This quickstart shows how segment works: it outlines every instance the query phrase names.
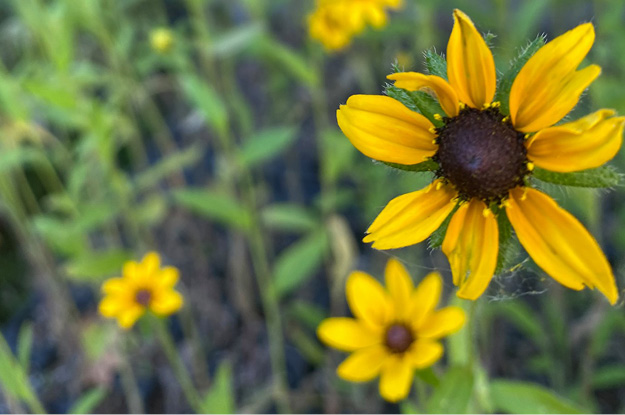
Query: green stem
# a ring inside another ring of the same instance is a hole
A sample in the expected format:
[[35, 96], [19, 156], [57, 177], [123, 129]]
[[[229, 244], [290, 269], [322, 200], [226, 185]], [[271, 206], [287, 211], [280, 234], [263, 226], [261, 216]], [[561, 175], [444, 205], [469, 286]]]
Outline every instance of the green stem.
[[124, 342], [123, 361], [120, 370], [120, 377], [122, 388], [124, 392], [129, 412], [135, 414], [145, 413], [143, 403], [133, 370], [128, 358], [129, 352], [129, 342], [127, 337]]
[[150, 321], [168, 360], [181, 387], [184, 395], [192, 409], [197, 413], [203, 413], [204, 411], [202, 407], [200, 395], [195, 387], [188, 371], [177, 350], [173, 339], [163, 320], [155, 316], [151, 316]]

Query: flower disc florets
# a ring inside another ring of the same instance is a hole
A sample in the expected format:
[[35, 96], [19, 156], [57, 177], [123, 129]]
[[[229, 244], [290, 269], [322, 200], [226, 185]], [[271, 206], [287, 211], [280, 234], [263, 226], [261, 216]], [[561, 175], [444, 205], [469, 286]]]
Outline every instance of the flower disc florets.
[[414, 337], [411, 329], [402, 323], [392, 325], [388, 328], [385, 334], [385, 344], [388, 349], [393, 353], [403, 353], [407, 351], [410, 347], [414, 340]]
[[524, 177], [529, 173], [523, 134], [515, 130], [499, 111], [496, 106], [482, 110], [466, 107], [455, 117], [445, 119], [445, 125], [437, 130], [439, 135], [438, 140], [439, 148], [434, 158], [441, 165], [437, 175], [446, 179], [455, 186], [461, 198], [467, 200], [478, 198], [488, 203], [492, 201], [501, 201], [513, 187], [522, 185]]

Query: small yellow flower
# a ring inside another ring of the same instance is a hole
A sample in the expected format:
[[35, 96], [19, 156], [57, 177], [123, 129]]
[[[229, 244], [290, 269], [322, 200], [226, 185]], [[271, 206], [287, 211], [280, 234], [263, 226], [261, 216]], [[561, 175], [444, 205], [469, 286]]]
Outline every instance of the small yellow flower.
[[317, 329], [318, 337], [330, 347], [353, 353], [337, 367], [338, 376], [351, 382], [366, 382], [380, 375], [379, 390], [382, 397], [388, 401], [395, 402], [405, 398], [409, 392], [415, 370], [431, 366], [443, 355], [443, 348], [439, 339], [460, 329], [465, 321], [464, 311], [456, 306], [435, 310], [441, 296], [442, 280], [438, 273], [432, 272], [415, 288], [411, 279], [404, 267], [396, 259], [390, 259], [387, 264], [385, 274], [386, 289], [371, 276], [363, 272], [353, 272], [347, 280], [346, 297], [351, 310], [356, 318], [337, 317], [325, 319]]
[[152, 49], [160, 53], [166, 53], [170, 51], [173, 45], [174, 41], [174, 37], [173, 33], [170, 29], [161, 27], [162, 28], [157, 28], [151, 31], [150, 36], [150, 42]]
[[536, 264], [557, 281], [570, 289], [597, 288], [613, 305], [619, 296], [612, 270], [598, 243], [577, 219], [560, 207], [550, 196], [532, 187], [530, 179], [535, 167], [566, 173], [598, 167], [614, 157], [621, 146], [625, 117], [616, 117], [613, 110], [600, 110], [576, 121], [554, 125], [575, 107], [581, 94], [600, 74], [600, 67], [593, 65], [577, 70], [594, 42], [595, 34], [592, 23], [582, 24], [546, 44], [527, 61], [514, 80], [509, 95], [509, 113], [502, 113], [501, 103], [493, 101], [497, 87], [496, 69], [492, 53], [469, 17], [459, 10], [454, 10], [454, 25], [447, 47], [447, 78], [413, 72], [396, 73], [388, 76], [397, 87], [412, 91], [424, 91], [435, 96], [446, 116], [435, 117], [443, 124], [437, 127], [427, 118], [388, 96], [354, 95], [336, 112], [339, 126], [355, 147], [369, 157], [386, 162], [410, 165], [433, 159], [438, 165], [435, 181], [428, 187], [392, 199], [368, 228], [364, 242], [372, 242], [375, 249], [393, 249], [423, 242], [451, 215], [442, 248], [450, 263], [454, 284], [459, 286], [458, 297], [475, 300], [485, 291], [496, 269], [499, 252], [499, 220], [489, 209], [497, 208], [499, 219], [510, 221], [520, 242]]
[[99, 311], [104, 317], [117, 319], [119, 326], [125, 329], [130, 329], [139, 318], [148, 310], [159, 316], [169, 316], [181, 308], [183, 304], [183, 296], [173, 289], [179, 278], [179, 270], [173, 267], [160, 268], [160, 256], [154, 252], [150, 252], [143, 258], [142, 262], [128, 261], [123, 266], [122, 277], [112, 278], [104, 282], [102, 286], [102, 291], [105, 295], [99, 305]]
[[385, 26], [387, 22], [387, 16], [385, 8], [398, 9], [402, 4], [401, 0], [318, 0], [316, 9], [308, 17], [308, 25], [310, 37], [319, 41], [329, 51], [338, 51], [348, 46], [352, 38], [365, 30], [367, 23], [378, 29]]

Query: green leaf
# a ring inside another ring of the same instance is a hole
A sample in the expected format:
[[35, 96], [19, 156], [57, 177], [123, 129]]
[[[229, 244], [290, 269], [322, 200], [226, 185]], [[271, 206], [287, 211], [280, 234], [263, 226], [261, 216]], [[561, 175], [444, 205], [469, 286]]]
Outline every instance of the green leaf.
[[307, 332], [303, 330], [297, 325], [292, 325], [287, 332], [287, 335], [289, 339], [296, 347], [307, 361], [314, 366], [318, 366], [322, 364], [325, 358], [325, 350], [320, 345], [320, 343]]
[[4, 148], [0, 155], [0, 173], [7, 173], [11, 171], [15, 168], [33, 164], [44, 164], [46, 161], [46, 155], [40, 150], [35, 148], [25, 147], [16, 147], [16, 148], [5, 150]]
[[90, 389], [82, 394], [77, 400], [70, 408], [67, 413], [72, 414], [88, 414], [93, 413], [96, 408], [100, 403], [105, 398], [107, 393], [106, 388], [102, 387], [96, 387]]
[[31, 324], [23, 324], [20, 329], [18, 337], [17, 348], [17, 355], [18, 361], [25, 373], [29, 372], [30, 359], [32, 347], [33, 339], [33, 328]]
[[441, 380], [440, 384], [434, 391], [426, 405], [428, 413], [439, 414], [453, 413], [460, 414], [469, 413], [469, 405], [472, 394], [474, 380], [470, 369], [462, 366], [455, 366], [450, 368]]
[[261, 218], [263, 222], [268, 228], [287, 231], [300, 232], [305, 232], [314, 230], [319, 226], [320, 220], [308, 208], [294, 204], [284, 203], [286, 204], [276, 204], [265, 207], [261, 212]]
[[327, 312], [323, 309], [311, 303], [300, 300], [295, 300], [290, 303], [287, 309], [287, 314], [303, 324], [312, 330], [316, 330], [316, 329], [323, 319], [327, 318]]
[[182, 150], [169, 154], [150, 167], [138, 174], [134, 180], [136, 188], [140, 190], [145, 190], [154, 187], [162, 180], [174, 173], [180, 171], [185, 168], [195, 165], [204, 155], [204, 146], [200, 144], [196, 143]]
[[191, 188], [179, 189], [172, 192], [174, 202], [194, 212], [217, 222], [243, 230], [249, 230], [252, 218], [250, 213], [235, 199], [230, 196], [223, 193], [207, 189]]
[[424, 369], [418, 370], [415, 372], [418, 377], [430, 385], [436, 388], [440, 385], [440, 380], [433, 370], [432, 367], [429, 367]]
[[539, 36], [522, 49], [518, 57], [512, 62], [510, 67], [503, 75], [500, 79], [497, 88], [494, 100], [500, 102], [500, 111], [504, 114], [509, 114], [509, 96], [512, 85], [518, 73], [525, 64], [545, 43], [545, 36]]
[[591, 383], [594, 389], [604, 389], [621, 387], [625, 385], [625, 365], [621, 364], [612, 364], [614, 365], [598, 368], [592, 376]]
[[413, 172], [428, 172], [428, 171], [432, 172], [438, 170], [439, 166], [435, 161], [431, 160], [427, 160], [420, 163], [412, 165], [405, 165], [396, 163], [386, 162], [381, 162], [390, 167], [392, 167], [401, 170]]
[[203, 412], [217, 414], [232, 414], [236, 410], [234, 398], [234, 392], [232, 386], [232, 368], [229, 362], [224, 361], [219, 366], [214, 377], [212, 386], [206, 394], [201, 405]]
[[565, 399], [558, 396], [552, 391], [539, 385], [527, 382], [503, 380], [503, 379], [491, 381], [490, 388], [494, 406], [496, 411], [500, 411], [517, 414], [574, 414], [587, 412], [578, 407], [573, 403]]
[[385, 90], [386, 95], [401, 102], [405, 106], [410, 109], [423, 115], [431, 121], [434, 125], [439, 127], [443, 125], [441, 121], [437, 120], [434, 116], [436, 114], [441, 115], [445, 114], [437, 100], [425, 92], [417, 91], [409, 91], [398, 88], [391, 84], [387, 84]]
[[304, 59], [294, 50], [287, 47], [269, 36], [262, 36], [258, 41], [253, 52], [257, 53], [261, 57], [274, 62], [279, 67], [282, 73], [289, 73], [297, 79], [310, 87], [314, 87], [320, 84], [316, 71], [310, 69], [310, 64]]
[[70, 278], [82, 281], [86, 280], [93, 281], [101, 281], [105, 278], [115, 274], [120, 274], [123, 264], [133, 257], [132, 253], [119, 249], [112, 249], [111, 251], [102, 252], [86, 253], [72, 259], [65, 264], [65, 271]]
[[228, 58], [233, 56], [245, 49], [251, 46], [264, 34], [265, 30], [264, 26], [258, 22], [250, 24], [239, 26], [229, 30], [215, 39], [210, 46], [210, 53], [219, 58]]
[[297, 288], [313, 275], [316, 270], [321, 266], [326, 252], [328, 248], [328, 239], [325, 230], [321, 230], [301, 239], [297, 242], [282, 252], [276, 260], [274, 271], [274, 287], [276, 295], [280, 298], [286, 295]]
[[297, 136], [297, 129], [294, 127], [275, 127], [262, 130], [257, 133], [253, 136], [248, 138], [242, 145], [237, 153], [238, 161], [249, 168], [253, 167], [278, 155], [292, 143]]
[[440, 247], [444, 240], [446, 233], [448, 227], [452, 217], [458, 209], [460, 205], [456, 203], [456, 205], [450, 213], [445, 219], [442, 223], [431, 235], [429, 239], [428, 245], [430, 249], [434, 249]]
[[577, 172], [565, 173], [559, 173], [550, 171], [535, 167], [532, 177], [541, 181], [561, 185], [580, 187], [597, 188], [612, 188], [620, 185], [622, 181], [623, 175], [614, 168], [610, 166], [602, 166], [597, 168], [585, 170]]
[[57, 252], [68, 255], [76, 255], [82, 253], [88, 245], [84, 235], [76, 231], [72, 225], [65, 221], [60, 220], [54, 217], [46, 215], [40, 215], [33, 218], [32, 225], [35, 232], [42, 236], [50, 248]]
[[228, 114], [225, 106], [222, 100], [214, 88], [209, 84], [192, 74], [186, 72], [180, 79], [182, 90], [191, 103], [198, 109], [205, 119], [208, 124], [216, 129], [220, 133], [224, 133], [228, 127]]
[[408, 400], [404, 400], [399, 403], [400, 407], [400, 410], [401, 414], [416, 414], [420, 413], [420, 411], [418, 407], [412, 402]]
[[437, 76], [447, 80], [447, 63], [445, 58], [441, 54], [437, 53], [435, 49], [429, 49], [424, 53], [425, 63], [426, 68], [429, 74]]

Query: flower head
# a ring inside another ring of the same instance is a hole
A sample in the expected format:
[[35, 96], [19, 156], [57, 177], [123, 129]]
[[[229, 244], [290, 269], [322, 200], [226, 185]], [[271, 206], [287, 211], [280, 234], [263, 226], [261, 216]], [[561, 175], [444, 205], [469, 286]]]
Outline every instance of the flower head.
[[401, 0], [317, 0], [317, 7], [308, 17], [308, 25], [310, 37], [319, 41], [329, 51], [338, 51], [348, 46], [352, 38], [362, 32], [368, 24], [376, 28], [380, 28], [386, 25], [387, 19], [385, 8], [398, 9], [401, 5]]
[[404, 267], [396, 259], [389, 259], [385, 273], [386, 289], [370, 275], [362, 272], [354, 272], [348, 278], [346, 288], [347, 301], [355, 318], [338, 317], [325, 319], [317, 329], [318, 337], [329, 346], [353, 353], [337, 367], [337, 374], [343, 379], [355, 382], [364, 382], [380, 376], [379, 392], [383, 398], [393, 402], [401, 400], [408, 395], [415, 369], [430, 367], [443, 355], [443, 348], [440, 339], [460, 329], [465, 322], [464, 311], [456, 306], [435, 310], [441, 296], [442, 282], [440, 275], [435, 272], [431, 273], [415, 288], [411, 279]]
[[125, 329], [131, 328], [138, 319], [148, 310], [159, 316], [169, 316], [181, 308], [183, 304], [183, 296], [173, 289], [179, 278], [179, 271], [173, 267], [160, 268], [160, 256], [154, 252], [149, 252], [140, 263], [129, 261], [124, 264], [121, 277], [108, 279], [102, 286], [102, 291], [105, 295], [99, 305], [99, 311], [105, 317], [117, 319], [119, 326]]
[[454, 284], [459, 285], [458, 297], [477, 299], [487, 287], [496, 269], [499, 247], [499, 223], [509, 221], [522, 245], [537, 265], [560, 283], [572, 289], [597, 288], [613, 303], [618, 299], [618, 292], [610, 265], [598, 244], [582, 224], [546, 194], [532, 187], [531, 176], [535, 167], [566, 173], [598, 167], [613, 158], [621, 146], [625, 117], [615, 117], [612, 110], [601, 110], [575, 121], [554, 126], [576, 105], [581, 94], [601, 72], [596, 64], [577, 70], [594, 42], [594, 27], [589, 23], [580, 25], [542, 46], [523, 66], [514, 79], [505, 106], [493, 101], [498, 86], [494, 61], [490, 50], [468, 16], [458, 10], [454, 10], [454, 25], [447, 48], [447, 77], [410, 72], [397, 73], [387, 76], [397, 87], [410, 91], [424, 91], [436, 97], [446, 116], [437, 115], [432, 120], [388, 96], [355, 95], [336, 112], [339, 126], [357, 149], [368, 156], [386, 162], [411, 165], [430, 160], [437, 163], [436, 178], [428, 188], [394, 198], [382, 211], [370, 227], [364, 240], [378, 249], [393, 249], [418, 243], [424, 240], [451, 215], [442, 246], [451, 266]]
[[174, 41], [174, 36], [171, 30], [167, 28], [162, 27], [154, 29], [150, 33], [150, 44], [152, 49], [160, 53], [166, 53], [170, 51], [173, 45]]

